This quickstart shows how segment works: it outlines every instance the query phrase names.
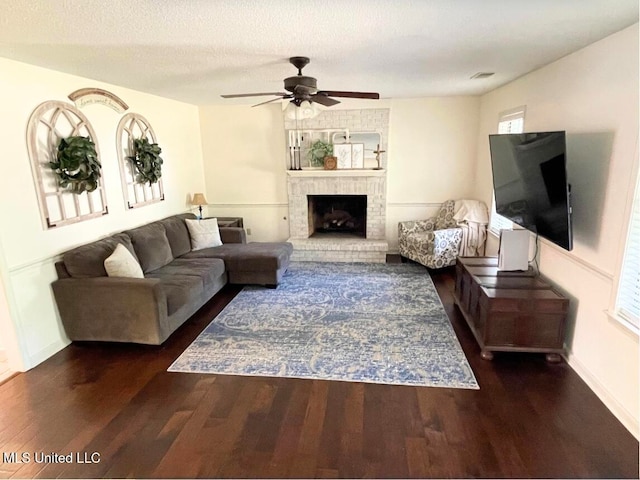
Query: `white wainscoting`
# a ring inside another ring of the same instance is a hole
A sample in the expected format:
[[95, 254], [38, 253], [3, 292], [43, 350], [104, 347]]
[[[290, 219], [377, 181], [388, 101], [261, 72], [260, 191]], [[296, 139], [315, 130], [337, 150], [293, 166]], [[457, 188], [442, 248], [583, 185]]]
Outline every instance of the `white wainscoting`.
[[260, 242], [272, 242], [285, 241], [289, 236], [289, 230], [288, 203], [281, 203], [217, 203], [211, 204], [206, 207], [206, 215], [212, 217], [242, 217], [244, 222], [244, 227], [247, 232], [247, 241]]
[[51, 287], [51, 283], [57, 279], [54, 265], [59, 256], [34, 260], [8, 269], [9, 283], [12, 294], [13, 310], [15, 316], [14, 320], [20, 336], [23, 349], [22, 355], [24, 359], [26, 370], [32, 368], [67, 346], [70, 342], [64, 332], [57, 310]]

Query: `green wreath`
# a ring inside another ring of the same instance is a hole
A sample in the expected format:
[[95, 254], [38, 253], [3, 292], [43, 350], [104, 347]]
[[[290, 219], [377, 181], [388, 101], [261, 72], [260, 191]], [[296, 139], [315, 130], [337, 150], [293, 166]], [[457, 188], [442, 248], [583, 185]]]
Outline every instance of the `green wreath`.
[[333, 146], [331, 143], [325, 142], [321, 140], [316, 140], [311, 146], [308, 154], [310, 161], [310, 166], [324, 166], [324, 157], [333, 155]]
[[98, 186], [99, 180], [101, 176], [101, 164], [98, 158], [94, 142], [89, 137], [75, 136], [71, 136], [66, 138], [62, 138], [59, 143], [57, 149], [57, 153], [55, 161], [49, 163], [50, 168], [54, 171], [58, 179], [59, 186], [63, 188], [68, 188], [72, 193], [80, 195], [84, 192], [93, 192]]
[[135, 166], [137, 171], [137, 183], [148, 183], [151, 185], [158, 182], [162, 174], [161, 169], [163, 162], [162, 158], [160, 157], [161, 149], [156, 143], [151, 143], [144, 137], [139, 139], [134, 139], [133, 146], [133, 155], [126, 158], [131, 160]]

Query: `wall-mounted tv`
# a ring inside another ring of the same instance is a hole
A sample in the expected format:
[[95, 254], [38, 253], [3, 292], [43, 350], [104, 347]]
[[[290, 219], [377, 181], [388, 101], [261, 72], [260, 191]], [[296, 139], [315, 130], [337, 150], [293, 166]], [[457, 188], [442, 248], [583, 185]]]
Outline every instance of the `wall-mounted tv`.
[[572, 250], [571, 201], [570, 186], [567, 180], [566, 167], [566, 143], [564, 131], [489, 135], [493, 180], [497, 213], [517, 224], [545, 238], [567, 250]]

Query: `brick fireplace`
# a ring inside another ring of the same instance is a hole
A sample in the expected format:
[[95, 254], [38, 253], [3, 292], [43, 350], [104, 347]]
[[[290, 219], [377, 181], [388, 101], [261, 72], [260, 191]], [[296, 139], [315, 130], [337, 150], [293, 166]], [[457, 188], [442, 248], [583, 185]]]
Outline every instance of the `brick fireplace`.
[[[385, 237], [386, 215], [386, 170], [347, 170], [343, 171], [303, 170], [301, 171], [288, 171], [288, 182], [290, 241], [294, 246], [293, 260], [363, 262], [385, 262], [388, 247]], [[332, 222], [334, 218], [347, 219], [340, 226]], [[348, 220], [351, 224], [343, 229]]]
[[[390, 110], [386, 108], [337, 109], [324, 110], [316, 117], [300, 121], [284, 118], [285, 131], [298, 130], [302, 132], [314, 130], [348, 131], [352, 134], [370, 132], [379, 132], [381, 142], [380, 146], [383, 151], [379, 165], [383, 169], [377, 170], [371, 168], [335, 170], [287, 170], [290, 240], [294, 247], [293, 260], [339, 262], [385, 262], [388, 245], [386, 238], [386, 168], [387, 164]], [[315, 214], [313, 208], [309, 210], [309, 196], [361, 196], [365, 197], [364, 227], [362, 231], [344, 232], [328, 229], [319, 233], [311, 219]], [[287, 150], [287, 160], [291, 152]]]

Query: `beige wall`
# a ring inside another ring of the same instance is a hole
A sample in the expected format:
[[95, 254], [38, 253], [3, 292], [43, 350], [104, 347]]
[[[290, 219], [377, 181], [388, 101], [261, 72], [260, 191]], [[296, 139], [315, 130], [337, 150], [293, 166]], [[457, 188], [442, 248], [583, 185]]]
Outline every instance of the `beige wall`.
[[[569, 339], [569, 362], [631, 431], [638, 435], [639, 378], [638, 363], [638, 337], [606, 314], [611, 308], [619, 272], [619, 263], [627, 226], [628, 212], [627, 205], [631, 200], [638, 160], [638, 28], [637, 24], [517, 80], [482, 97], [478, 138], [476, 195], [489, 203], [491, 196], [491, 172], [487, 134], [496, 133], [499, 113], [517, 106], [526, 105], [525, 131], [562, 130], [567, 131], [567, 159], [569, 180], [573, 188], [574, 230], [574, 249], [569, 253], [543, 239], [540, 243], [540, 271], [571, 298], [572, 309]], [[492, 236], [489, 250], [495, 251], [497, 240]]]
[[[390, 119], [388, 144], [387, 209], [387, 238], [391, 251], [397, 251], [397, 221], [425, 218], [433, 214], [441, 202], [449, 198], [468, 197], [473, 189], [479, 104], [478, 97], [446, 97], [393, 100], [382, 100], [378, 102], [346, 100], [331, 109], [390, 108]], [[274, 241], [288, 238], [286, 170], [286, 145], [281, 106], [276, 104], [253, 108], [246, 106], [208, 106], [200, 108], [204, 163], [209, 215], [220, 216], [237, 215], [245, 217], [245, 226], [253, 232], [249, 239], [255, 241]]]
[[443, 201], [450, 199], [471, 198], [475, 174], [476, 144], [480, 102], [478, 97], [434, 97], [432, 98], [400, 99], [390, 101], [389, 153], [387, 187], [387, 238], [390, 252], [397, 252], [397, 226], [400, 221], [423, 219], [434, 215]]
[[[6, 262], [3, 281], [11, 307], [11, 319], [22, 347], [25, 367], [30, 368], [62, 348], [68, 343], [59, 321], [49, 285], [56, 277], [53, 264], [58, 254], [72, 247], [118, 231], [187, 210], [189, 195], [204, 188], [198, 109], [194, 106], [86, 79], [0, 58], [0, 103], [3, 107], [3, 126], [0, 132], [3, 153], [0, 163], [5, 173], [0, 178], [0, 221], [5, 227], [0, 230], [1, 253]], [[163, 153], [163, 178], [166, 201], [133, 210], [124, 209], [115, 144], [115, 130], [121, 115], [103, 105], [89, 105], [82, 110], [92, 123], [98, 137], [109, 214], [100, 218], [45, 231], [42, 226], [26, 145], [26, 127], [31, 113], [40, 103], [50, 100], [68, 101], [67, 94], [84, 87], [103, 88], [121, 97], [130, 107], [128, 111], [141, 114], [152, 124]]]
[[279, 241], [288, 239], [288, 203], [286, 186], [285, 155], [286, 147], [281, 106], [277, 104], [252, 108], [248, 106], [206, 106], [200, 108], [200, 119], [207, 200], [210, 204], [207, 210], [210, 216], [240, 216], [244, 218], [244, 226], [250, 233], [249, 241]]

